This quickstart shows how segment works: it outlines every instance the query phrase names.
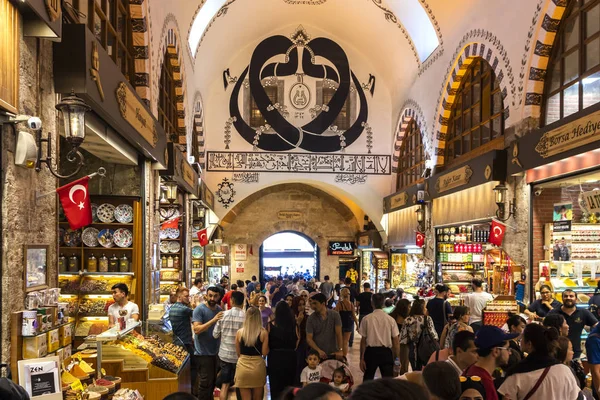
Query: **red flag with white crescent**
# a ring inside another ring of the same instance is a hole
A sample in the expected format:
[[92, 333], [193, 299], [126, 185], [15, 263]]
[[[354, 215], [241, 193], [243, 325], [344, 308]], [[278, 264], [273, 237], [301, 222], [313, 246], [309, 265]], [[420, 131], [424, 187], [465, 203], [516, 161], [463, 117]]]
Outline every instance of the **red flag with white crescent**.
[[416, 232], [416, 246], [420, 248], [422, 248], [424, 245], [425, 240], [425, 236], [424, 234], [420, 232]]
[[207, 234], [207, 228], [198, 231], [197, 235], [201, 246], [206, 246], [209, 242]]
[[173, 218], [162, 223], [160, 227], [160, 230], [165, 230], [169, 228], [178, 228], [179, 224], [179, 217], [175, 217], [177, 218]]
[[72, 230], [75, 230], [88, 225], [92, 223], [92, 211], [88, 187], [89, 175], [56, 189], [58, 195], [66, 217]]
[[502, 245], [503, 239], [506, 231], [506, 227], [507, 226], [496, 220], [492, 220], [489, 239], [490, 243], [500, 247]]

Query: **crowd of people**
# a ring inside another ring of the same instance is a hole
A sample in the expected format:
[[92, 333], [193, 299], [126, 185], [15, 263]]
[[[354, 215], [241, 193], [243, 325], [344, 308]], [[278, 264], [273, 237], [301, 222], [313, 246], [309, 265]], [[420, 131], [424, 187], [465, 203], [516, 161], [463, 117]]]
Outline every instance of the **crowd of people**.
[[[367, 280], [363, 279], [359, 293], [357, 283], [348, 278], [335, 285], [326, 275], [323, 282], [295, 277], [272, 278], [263, 285], [255, 277], [250, 281], [230, 284], [226, 276], [217, 285], [205, 286], [198, 278], [191, 289], [179, 288], [176, 293], [176, 302], [170, 306], [169, 315], [175, 341], [185, 346], [192, 357], [192, 394], [201, 400], [212, 399], [217, 392], [221, 399], [227, 399], [233, 386], [241, 399], [263, 399], [267, 378], [272, 399], [313, 398], [378, 398], [376, 394], [367, 395], [366, 387], [376, 393], [390, 393], [387, 399], [420, 399], [461, 400], [480, 399], [531, 400], [542, 399], [573, 400], [586, 398], [586, 379], [581, 362], [581, 335], [585, 325], [592, 328], [586, 343], [586, 352], [591, 371], [593, 396], [597, 399], [595, 388], [600, 384], [600, 328], [594, 315], [585, 308], [577, 307], [577, 293], [567, 290], [562, 293], [563, 304], [555, 299], [549, 286], [540, 287], [541, 299], [532, 303], [524, 314], [510, 315], [503, 328], [482, 324], [482, 312], [492, 296], [484, 291], [481, 280], [472, 281], [473, 292], [466, 296], [463, 305], [452, 308], [447, 300], [451, 290], [443, 284], [436, 285], [433, 298], [408, 300], [386, 282], [384, 288], [375, 293]], [[346, 361], [356, 331], [360, 334], [360, 367], [363, 383], [356, 385]], [[392, 395], [398, 384], [416, 397]], [[382, 378], [374, 380], [377, 370]]]

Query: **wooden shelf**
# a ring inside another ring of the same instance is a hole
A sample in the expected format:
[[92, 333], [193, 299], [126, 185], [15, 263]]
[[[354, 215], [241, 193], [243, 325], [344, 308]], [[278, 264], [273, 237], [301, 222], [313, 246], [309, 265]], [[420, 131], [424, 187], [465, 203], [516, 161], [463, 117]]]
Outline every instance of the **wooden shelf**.
[[126, 275], [129, 276], [134, 276], [134, 272], [85, 272], [81, 271], [79, 272], [63, 272], [59, 273], [59, 277], [62, 276], [122, 276]]
[[[93, 222], [85, 227], [77, 229], [78, 230], [83, 230], [88, 227], [92, 227], [95, 225], [99, 225], [118, 226], [134, 226], [133, 222], [129, 223], [111, 222], [113, 223], [97, 222]], [[62, 225], [68, 225], [70, 224], [66, 221], [60, 221], [59, 224]]]

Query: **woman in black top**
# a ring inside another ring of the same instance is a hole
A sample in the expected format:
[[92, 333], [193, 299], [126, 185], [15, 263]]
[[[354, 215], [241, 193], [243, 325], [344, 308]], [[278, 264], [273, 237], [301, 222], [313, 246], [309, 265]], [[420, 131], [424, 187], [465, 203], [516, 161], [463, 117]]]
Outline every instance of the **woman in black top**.
[[236, 333], [236, 351], [238, 355], [238, 360], [236, 366], [235, 379], [235, 386], [239, 388], [243, 399], [262, 399], [264, 394], [264, 386], [266, 383], [266, 367], [263, 357], [269, 353], [269, 340], [268, 333], [262, 326], [261, 311], [255, 307], [251, 307], [246, 312], [246, 316], [242, 328]]
[[533, 301], [525, 311], [526, 314], [531, 318], [539, 320], [543, 319], [551, 310], [562, 306], [562, 303], [557, 300], [553, 298], [553, 291], [549, 285], [540, 285], [540, 299]]
[[300, 375], [303, 369], [307, 366], [306, 361], [308, 350], [308, 345], [306, 339], [306, 326], [308, 317], [306, 304], [309, 296], [303, 297], [301, 291], [301, 295], [295, 298], [293, 302], [292, 310], [295, 317], [296, 326], [299, 333], [298, 344], [296, 351], [296, 370], [294, 382], [294, 386], [301, 386]]
[[[398, 329], [400, 333], [404, 324], [404, 320], [408, 317], [411, 307], [411, 302], [407, 299], [400, 299], [396, 304], [396, 306], [389, 315], [397, 322]], [[400, 350], [401, 374], [408, 372], [409, 359], [408, 355], [409, 353], [408, 349], [408, 345], [404, 345], [400, 344]]]
[[275, 312], [275, 320], [269, 324], [269, 344], [270, 350], [268, 358], [268, 363], [267, 372], [269, 377], [271, 397], [277, 399], [286, 387], [293, 385], [296, 372], [296, 350], [298, 342], [298, 331], [292, 311], [287, 302], [280, 302], [276, 305]]

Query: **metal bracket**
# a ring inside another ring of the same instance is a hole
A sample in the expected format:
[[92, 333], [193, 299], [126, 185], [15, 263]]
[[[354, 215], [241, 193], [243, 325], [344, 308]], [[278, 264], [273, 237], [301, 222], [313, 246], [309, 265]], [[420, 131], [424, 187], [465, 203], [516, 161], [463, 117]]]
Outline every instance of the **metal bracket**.
[[[34, 193], [35, 197], [35, 202], [37, 206], [37, 204], [39, 199], [50, 196], [51, 195], [56, 194], [56, 190], [51, 191], [43, 193], [38, 193], [37, 189]], [[104, 178], [106, 175], [106, 169], [103, 167], [99, 167], [101, 168], [98, 168], [97, 172], [87, 175], [90, 179], [96, 176], [101, 176], [99, 177]]]

